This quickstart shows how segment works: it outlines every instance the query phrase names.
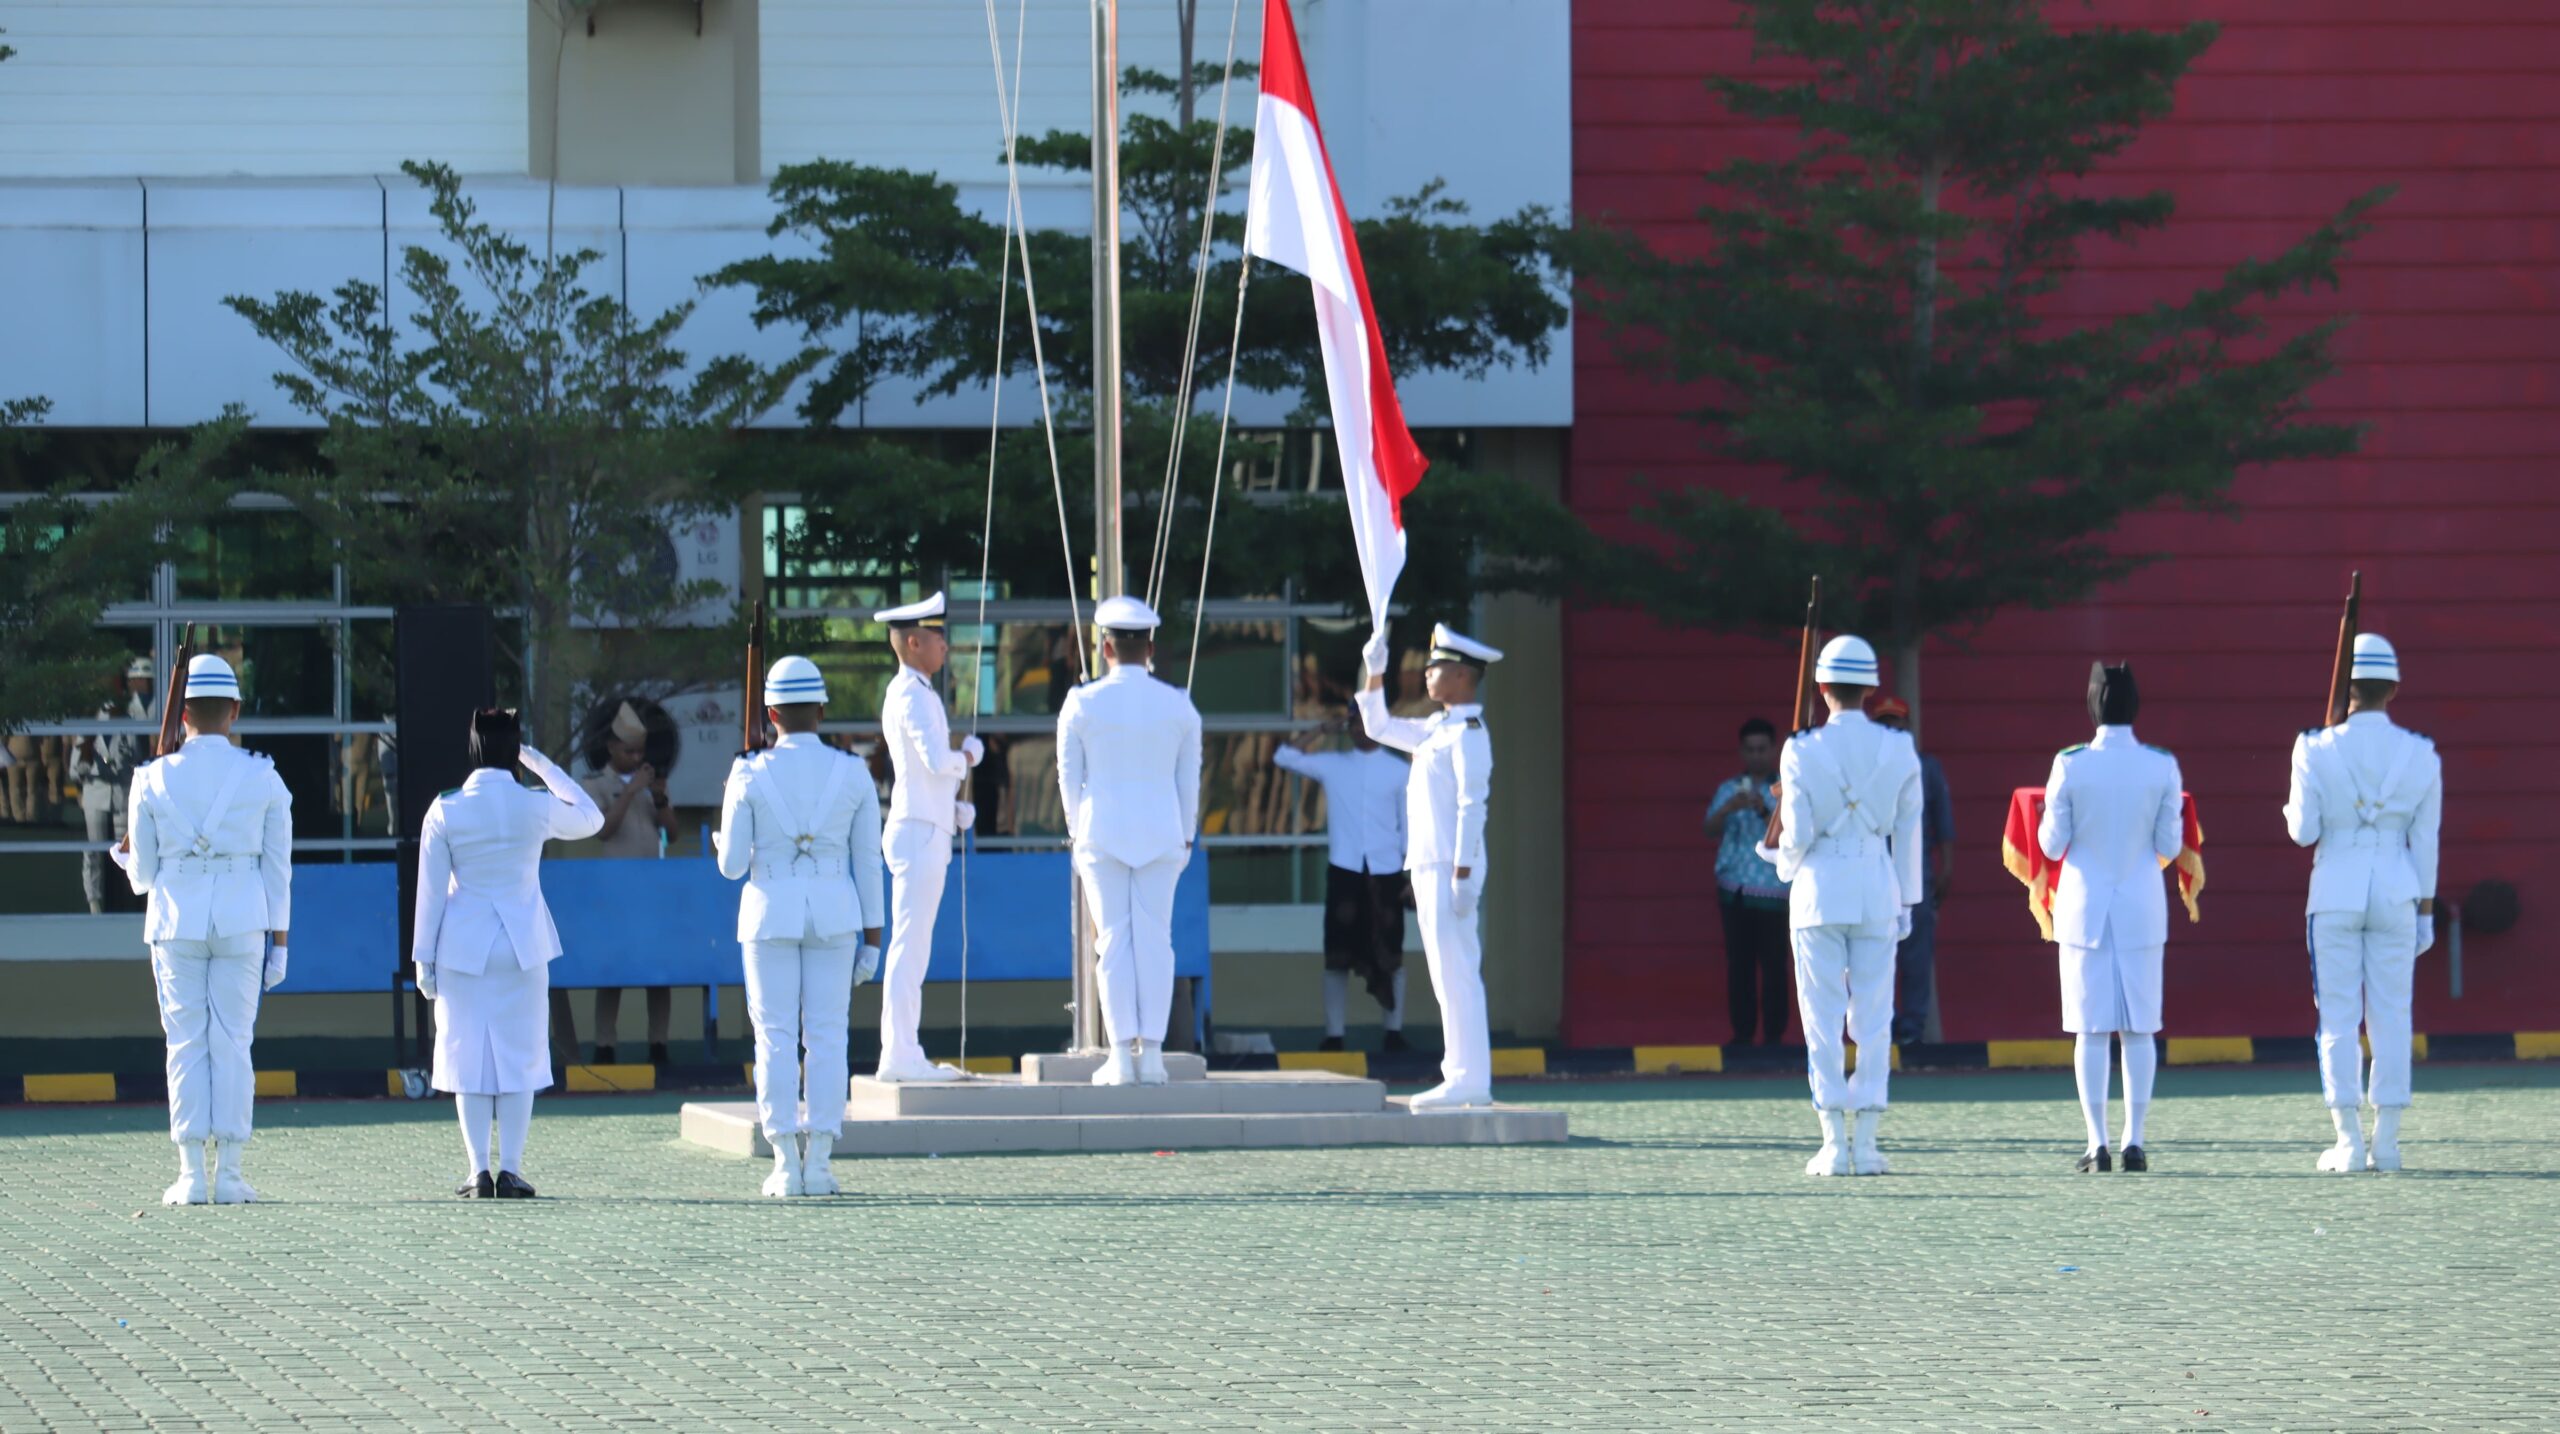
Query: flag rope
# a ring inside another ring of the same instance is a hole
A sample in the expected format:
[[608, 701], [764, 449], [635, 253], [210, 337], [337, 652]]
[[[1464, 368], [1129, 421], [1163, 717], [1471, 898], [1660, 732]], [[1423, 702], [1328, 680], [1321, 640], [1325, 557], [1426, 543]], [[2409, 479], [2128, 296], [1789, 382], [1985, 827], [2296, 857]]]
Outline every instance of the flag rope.
[[1186, 692], [1193, 686], [1202, 631], [1206, 625], [1203, 617], [1218, 511], [1223, 489], [1223, 457], [1227, 442], [1245, 306], [1245, 299], [1253, 264], [1251, 254], [1240, 255], [1235, 319], [1221, 410], [1217, 446], [1211, 472], [1212, 492], [1204, 535], [1202, 568], [1195, 605], [1191, 646], [1184, 685]]

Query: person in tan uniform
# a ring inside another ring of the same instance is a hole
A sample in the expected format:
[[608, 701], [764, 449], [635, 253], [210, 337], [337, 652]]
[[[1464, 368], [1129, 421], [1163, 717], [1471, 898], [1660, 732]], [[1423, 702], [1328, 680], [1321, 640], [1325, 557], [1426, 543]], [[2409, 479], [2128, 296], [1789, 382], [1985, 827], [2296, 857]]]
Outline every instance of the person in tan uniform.
[[[597, 834], [598, 849], [588, 853], [600, 857], [654, 859], [661, 856], [664, 838], [672, 833], [673, 809], [666, 787], [666, 774], [646, 759], [650, 727], [632, 700], [619, 701], [600, 745], [604, 762], [577, 782], [603, 813], [604, 825]], [[615, 1058], [623, 987], [599, 987], [594, 994], [594, 1057], [597, 1064], [611, 1064]], [[644, 987], [650, 1062], [665, 1065], [671, 1016], [671, 987]]]

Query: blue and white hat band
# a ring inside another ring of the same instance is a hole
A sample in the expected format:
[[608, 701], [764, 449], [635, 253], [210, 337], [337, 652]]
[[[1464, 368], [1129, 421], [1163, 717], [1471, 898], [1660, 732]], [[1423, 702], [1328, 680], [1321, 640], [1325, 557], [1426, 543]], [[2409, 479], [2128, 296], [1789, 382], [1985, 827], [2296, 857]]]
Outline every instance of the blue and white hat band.
[[2355, 640], [2350, 675], [2351, 680], [2400, 681], [2400, 672], [2395, 649], [2380, 634], [2358, 634]]
[[1817, 660], [1815, 678], [1817, 682], [1833, 684], [1874, 687], [1879, 685], [1878, 661], [1872, 647], [1863, 639], [1848, 634], [1834, 638], [1824, 646]]
[[792, 655], [776, 661], [768, 671], [764, 687], [764, 701], [775, 706], [808, 703], [823, 703], [828, 699], [824, 677], [814, 663], [802, 656]]
[[214, 654], [199, 654], [191, 659], [187, 668], [185, 694], [186, 699], [215, 698], [241, 699], [241, 692], [235, 672], [223, 658]]

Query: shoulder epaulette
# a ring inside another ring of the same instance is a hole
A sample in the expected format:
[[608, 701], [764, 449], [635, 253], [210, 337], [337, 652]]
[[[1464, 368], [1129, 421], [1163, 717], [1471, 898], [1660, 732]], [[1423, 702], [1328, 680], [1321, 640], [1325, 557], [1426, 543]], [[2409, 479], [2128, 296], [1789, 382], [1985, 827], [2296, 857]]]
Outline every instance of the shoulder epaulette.
[[2404, 727], [2400, 729], [2410, 736], [2426, 743], [2431, 747], [2435, 745], [2431, 737], [2414, 729]]
[[2089, 749], [2089, 744], [2084, 743], [2070, 746], [2063, 749], [2058, 755], [2065, 756], [2075, 755]]
[[1483, 728], [1484, 724], [1481, 718], [1472, 716], [1466, 719], [1466, 727], [1471, 730], [1479, 730]]
[[2154, 744], [2144, 743], [2143, 746], [2148, 750], [2166, 756], [2174, 758], [2174, 753], [2168, 748]]
[[2315, 725], [2302, 730], [2300, 735], [2306, 738], [2317, 737], [2328, 729]]
[[456, 787], [447, 789], [438, 795], [446, 797], [457, 795], [463, 790], [458, 786]]

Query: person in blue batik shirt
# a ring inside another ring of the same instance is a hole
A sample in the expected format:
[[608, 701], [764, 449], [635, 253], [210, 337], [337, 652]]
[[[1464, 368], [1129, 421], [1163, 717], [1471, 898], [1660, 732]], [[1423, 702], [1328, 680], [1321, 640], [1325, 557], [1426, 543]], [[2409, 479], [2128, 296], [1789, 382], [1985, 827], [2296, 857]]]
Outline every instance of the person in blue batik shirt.
[[1776, 1044], [1783, 1040], [1794, 1003], [1788, 930], [1788, 887], [1756, 849], [1766, 829], [1778, 749], [1776, 728], [1757, 716], [1744, 723], [1738, 735], [1743, 772], [1718, 787], [1705, 818], [1705, 831], [1718, 840], [1715, 868], [1727, 966], [1728, 996], [1733, 1045]]

